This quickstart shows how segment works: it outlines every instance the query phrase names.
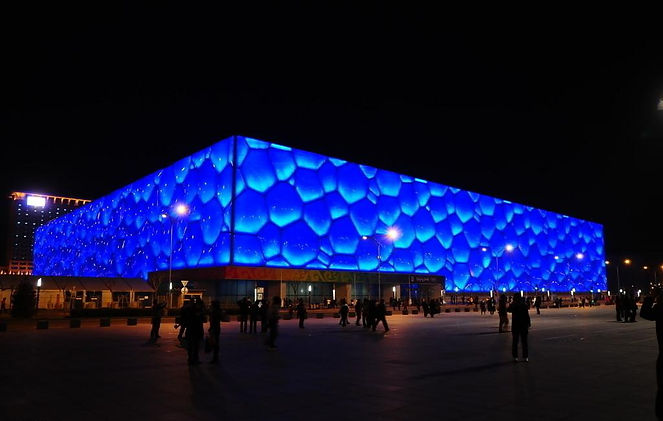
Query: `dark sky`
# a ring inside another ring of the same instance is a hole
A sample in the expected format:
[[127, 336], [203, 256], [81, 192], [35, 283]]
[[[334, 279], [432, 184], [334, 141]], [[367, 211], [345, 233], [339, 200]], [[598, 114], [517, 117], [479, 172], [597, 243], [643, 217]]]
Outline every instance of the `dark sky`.
[[609, 254], [637, 253], [663, 259], [661, 213], [663, 198], [658, 167], [663, 157], [663, 113], [655, 110], [663, 88], [663, 33], [654, 13], [630, 14], [623, 10], [506, 10], [396, 9], [365, 2], [361, 9], [341, 6], [260, 6], [208, 8], [183, 2], [112, 5], [88, 4], [29, 5], [2, 13], [3, 67], [0, 121], [3, 154], [0, 191], [23, 190], [94, 199], [231, 134], [242, 134], [394, 171], [602, 223]]

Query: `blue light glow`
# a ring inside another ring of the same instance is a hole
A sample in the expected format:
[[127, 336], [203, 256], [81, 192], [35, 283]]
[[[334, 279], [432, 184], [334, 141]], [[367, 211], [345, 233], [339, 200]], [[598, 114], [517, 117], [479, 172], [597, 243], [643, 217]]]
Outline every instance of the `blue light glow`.
[[[407, 176], [258, 140], [238, 136], [221, 141], [41, 227], [36, 233], [34, 274], [43, 275], [123, 277], [147, 277], [148, 272], [167, 269], [171, 252], [173, 256], [173, 268], [193, 268], [233, 264], [279, 267], [376, 271], [379, 264], [377, 240], [380, 244], [381, 272], [428, 273], [446, 276], [448, 289], [470, 291], [506, 288], [510, 290], [545, 288], [554, 291], [604, 289], [606, 284], [602, 225]], [[173, 208], [181, 202], [190, 208], [189, 214], [179, 217]], [[391, 241], [384, 234], [394, 225], [402, 235]], [[505, 251], [506, 243], [515, 246], [511, 252]], [[170, 247], [171, 226], [173, 230], [173, 251]], [[362, 236], [372, 237], [375, 241], [361, 241]]]

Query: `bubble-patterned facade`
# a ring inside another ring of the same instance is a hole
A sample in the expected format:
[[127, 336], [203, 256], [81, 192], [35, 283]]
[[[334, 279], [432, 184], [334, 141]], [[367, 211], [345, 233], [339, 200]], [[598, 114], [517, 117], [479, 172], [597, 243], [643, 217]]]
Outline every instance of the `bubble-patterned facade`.
[[[603, 228], [598, 224], [367, 166], [236, 135], [139, 180], [38, 229], [35, 244], [35, 274], [47, 275], [147, 278], [149, 272], [168, 269], [171, 252], [173, 269], [235, 265], [361, 271], [387, 272], [445, 275], [447, 290], [463, 291], [516, 290], [586, 291], [606, 288]], [[181, 218], [174, 210], [178, 204], [188, 205], [189, 213]], [[394, 240], [385, 235], [391, 227], [399, 232]]]

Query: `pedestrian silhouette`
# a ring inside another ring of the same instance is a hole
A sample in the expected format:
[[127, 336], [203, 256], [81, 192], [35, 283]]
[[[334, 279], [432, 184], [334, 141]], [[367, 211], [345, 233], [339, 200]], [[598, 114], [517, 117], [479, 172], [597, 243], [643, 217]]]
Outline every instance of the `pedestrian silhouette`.
[[204, 308], [202, 303], [203, 302], [194, 298], [192, 304], [186, 308], [183, 318], [183, 322], [185, 326], [185, 336], [187, 347], [187, 361], [189, 365], [200, 364], [199, 353], [200, 345], [203, 339], [204, 335], [203, 323], [205, 322]]
[[512, 355], [516, 363], [518, 360], [518, 343], [520, 339], [522, 347], [522, 355], [525, 362], [528, 362], [528, 330], [531, 324], [527, 305], [519, 294], [514, 294], [512, 303], [508, 306], [508, 312], [512, 313]]
[[356, 315], [356, 325], [359, 327], [362, 316], [362, 310], [363, 306], [361, 301], [359, 300], [357, 300], [354, 307]]
[[499, 332], [501, 333], [507, 331], [509, 321], [507, 311], [507, 298], [506, 294], [501, 294], [499, 300], [497, 309], [499, 318]]
[[221, 321], [222, 317], [222, 311], [218, 300], [214, 300], [211, 302], [210, 317], [210, 325], [208, 331], [209, 335], [209, 339], [211, 343], [212, 347], [212, 359], [209, 363], [218, 363], [220, 340]]
[[279, 312], [280, 308], [281, 300], [279, 296], [274, 296], [270, 305], [266, 312], [269, 334], [266, 344], [269, 349], [273, 350], [277, 348], [275, 341], [278, 335]]
[[663, 358], [662, 354], [663, 348], [663, 289], [658, 287], [654, 287], [651, 292], [644, 300], [640, 312], [641, 318], [655, 322], [655, 328], [658, 347], [658, 356], [656, 362], [656, 371], [657, 391], [655, 405], [655, 412], [656, 416], [659, 420], [663, 419]]
[[385, 304], [384, 299], [381, 299], [379, 304], [375, 308], [375, 315], [373, 321], [373, 326], [372, 331], [376, 331], [377, 324], [381, 321], [386, 333], [389, 329], [386, 319], [386, 308]]
[[248, 329], [247, 328], [249, 313], [251, 304], [247, 297], [245, 297], [238, 301], [239, 309], [240, 333], [247, 333]]
[[260, 307], [259, 300], [255, 300], [250, 306], [249, 313], [250, 311], [249, 318], [249, 333], [257, 333], [257, 321], [259, 317]]
[[348, 324], [348, 319], [347, 319], [349, 311], [349, 307], [346, 302], [346, 298], [342, 298], [344, 299], [341, 299], [341, 306], [339, 311], [340, 315], [340, 320], [339, 324], [344, 327]]
[[298, 302], [296, 310], [297, 310], [297, 315], [299, 322], [299, 328], [304, 328], [304, 319], [305, 321], [307, 315], [307, 311], [302, 299], [300, 298]]
[[152, 328], [150, 334], [150, 342], [155, 343], [159, 337], [159, 332], [162, 316], [163, 310], [166, 304], [164, 303], [160, 303], [155, 299], [152, 306], [152, 316], [151, 320]]

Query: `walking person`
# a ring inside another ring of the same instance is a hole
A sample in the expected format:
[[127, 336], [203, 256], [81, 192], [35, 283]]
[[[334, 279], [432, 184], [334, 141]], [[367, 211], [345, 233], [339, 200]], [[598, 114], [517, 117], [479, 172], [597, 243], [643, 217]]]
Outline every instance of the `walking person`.
[[345, 327], [348, 323], [348, 319], [349, 307], [346, 302], [346, 298], [342, 298], [344, 299], [341, 299], [341, 306], [339, 311], [340, 315], [340, 320], [339, 324], [343, 327]]
[[615, 299], [616, 320], [617, 322], [621, 322], [622, 321], [623, 313], [623, 301], [621, 293], [619, 293]]
[[485, 300], [481, 300], [480, 303], [480, 313], [481, 315], [485, 315], [486, 313], [486, 302]]
[[520, 339], [522, 349], [522, 353], [523, 361], [528, 362], [528, 330], [531, 324], [527, 305], [519, 294], [514, 294], [513, 298], [513, 302], [509, 305], [508, 312], [512, 313], [512, 354], [514, 362], [518, 362], [518, 343]]
[[365, 298], [363, 301], [362, 310], [362, 319], [363, 327], [366, 328], [370, 327], [372, 325], [369, 325], [370, 319], [370, 305], [371, 305], [369, 300]]
[[238, 302], [239, 308], [240, 333], [247, 333], [248, 319], [251, 303], [245, 296]]
[[186, 347], [184, 336], [186, 327], [183, 321], [183, 318], [187, 310], [187, 307], [191, 304], [187, 300], [183, 305], [179, 312], [179, 316], [176, 321], [174, 328], [179, 330], [177, 338], [179, 342], [181, 347]]
[[152, 327], [150, 334], [150, 342], [155, 343], [159, 337], [159, 332], [162, 316], [163, 310], [167, 304], [163, 303], [160, 303], [155, 299], [152, 306], [152, 317], [151, 321]]
[[644, 300], [640, 312], [640, 317], [646, 320], [655, 321], [655, 328], [658, 347], [658, 356], [656, 362], [656, 370], [657, 392], [655, 406], [655, 412], [657, 419], [662, 420], [663, 418], [663, 328], [663, 289], [658, 287], [654, 287], [651, 292]]
[[373, 325], [372, 331], [376, 331], [377, 324], [381, 321], [383, 325], [385, 332], [390, 330], [387, 323], [386, 318], [386, 308], [385, 304], [384, 299], [381, 299], [379, 304], [375, 308], [375, 316], [373, 320]]
[[251, 304], [249, 312], [249, 333], [257, 333], [257, 321], [259, 317], [260, 307], [259, 301], [257, 300]]
[[210, 325], [208, 331], [213, 353], [211, 363], [213, 364], [218, 363], [220, 334], [221, 327], [222, 311], [218, 300], [214, 300], [211, 302], [210, 319]]
[[536, 309], [537, 315], [540, 315], [540, 308], [542, 303], [542, 299], [540, 295], [537, 295], [534, 302], [534, 306]]
[[185, 325], [185, 337], [187, 345], [187, 351], [188, 357], [187, 361], [189, 365], [195, 365], [200, 363], [199, 354], [200, 344], [204, 336], [203, 322], [205, 322], [204, 309], [201, 301], [196, 300], [192, 305], [188, 307], [184, 317], [183, 318], [183, 322]]
[[304, 328], [304, 320], [305, 320], [307, 316], [307, 312], [306, 307], [303, 302], [303, 299], [300, 298], [297, 305], [296, 312], [297, 310], [297, 315], [299, 322], [299, 328]]
[[501, 333], [507, 331], [509, 321], [507, 311], [507, 296], [503, 292], [500, 296], [497, 309], [499, 318], [499, 332]]
[[266, 311], [269, 334], [266, 344], [269, 349], [273, 350], [277, 348], [275, 342], [278, 335], [278, 321], [280, 317], [279, 313], [281, 302], [280, 296], [273, 296], [271, 304]]
[[268, 330], [268, 316], [267, 312], [269, 307], [269, 303], [267, 298], [263, 298], [260, 302], [259, 307], [260, 305], [259, 317], [260, 315], [261, 325], [261, 333], [266, 333]]
[[429, 311], [429, 305], [426, 299], [423, 299], [422, 302], [423, 311], [425, 319], [428, 315]]
[[362, 317], [362, 307], [363, 309], [362, 302], [359, 300], [357, 300], [354, 307], [356, 315], [356, 326], [360, 326], [360, 322]]

